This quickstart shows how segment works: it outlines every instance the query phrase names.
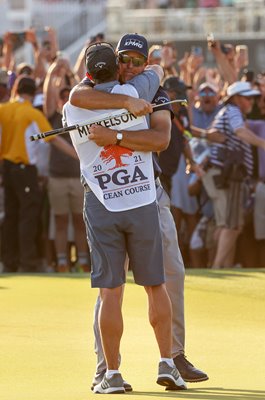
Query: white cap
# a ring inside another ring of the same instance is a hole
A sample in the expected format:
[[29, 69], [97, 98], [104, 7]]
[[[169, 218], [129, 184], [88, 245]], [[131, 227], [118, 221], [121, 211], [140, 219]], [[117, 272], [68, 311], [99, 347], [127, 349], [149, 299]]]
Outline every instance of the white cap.
[[219, 90], [217, 86], [210, 82], [205, 82], [201, 84], [198, 89], [198, 93], [202, 92], [203, 90], [207, 88], [211, 89], [214, 93], [218, 93], [219, 91]]
[[230, 85], [227, 89], [227, 94], [224, 100], [225, 102], [227, 101], [233, 96], [238, 94], [238, 95], [247, 97], [260, 95], [261, 94], [259, 90], [253, 88], [249, 82], [241, 81], [237, 81]]

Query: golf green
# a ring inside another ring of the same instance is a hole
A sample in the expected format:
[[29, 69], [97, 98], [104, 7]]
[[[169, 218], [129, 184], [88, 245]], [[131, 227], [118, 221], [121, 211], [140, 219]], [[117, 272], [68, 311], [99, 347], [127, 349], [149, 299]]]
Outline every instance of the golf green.
[[[208, 373], [210, 380], [195, 384], [188, 384], [188, 391], [167, 392], [155, 383], [159, 355], [152, 330], [147, 319], [147, 301], [145, 291], [133, 283], [131, 275], [128, 276], [123, 308], [124, 322], [124, 332], [121, 349], [122, 357], [121, 371], [125, 379], [132, 384], [134, 391], [130, 394], [124, 394], [123, 398], [144, 400], [170, 398], [197, 400], [265, 400], [265, 270], [252, 270], [239, 269], [218, 271], [206, 270], [187, 270], [185, 288], [186, 342], [186, 355], [191, 362]], [[5, 400], [88, 400], [96, 397], [90, 390], [96, 359], [93, 348], [93, 311], [97, 290], [91, 289], [88, 275], [71, 274], [67, 275], [0, 275], [0, 299], [1, 309], [0, 332], [0, 399]], [[116, 399], [118, 395], [104, 395], [104, 399]]]

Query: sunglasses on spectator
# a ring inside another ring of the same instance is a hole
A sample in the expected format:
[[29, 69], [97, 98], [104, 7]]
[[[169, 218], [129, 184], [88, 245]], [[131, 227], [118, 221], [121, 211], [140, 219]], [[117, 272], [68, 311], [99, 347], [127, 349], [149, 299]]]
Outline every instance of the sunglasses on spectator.
[[146, 60], [145, 58], [135, 57], [131, 57], [125, 54], [120, 54], [119, 57], [120, 62], [124, 64], [129, 64], [131, 60], [133, 66], [136, 67], [143, 66], [145, 64]]
[[213, 97], [216, 96], [216, 93], [215, 93], [211, 91], [207, 92], [205, 91], [201, 91], [200, 93], [199, 91], [199, 96], [202, 97], [207, 97], [205, 96], [209, 97]]

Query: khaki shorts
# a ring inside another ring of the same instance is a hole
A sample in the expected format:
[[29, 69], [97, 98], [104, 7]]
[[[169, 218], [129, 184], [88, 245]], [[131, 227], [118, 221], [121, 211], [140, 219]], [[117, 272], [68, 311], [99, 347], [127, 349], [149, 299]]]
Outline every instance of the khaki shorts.
[[226, 226], [227, 201], [227, 189], [217, 189], [215, 185], [213, 177], [220, 174], [221, 170], [217, 168], [213, 167], [208, 169], [202, 179], [203, 184], [206, 191], [213, 203], [215, 222], [217, 227], [221, 227]]
[[58, 178], [50, 177], [49, 180], [48, 188], [50, 205], [55, 215], [62, 215], [70, 213], [75, 213], [82, 214], [83, 208], [84, 190], [79, 178]]

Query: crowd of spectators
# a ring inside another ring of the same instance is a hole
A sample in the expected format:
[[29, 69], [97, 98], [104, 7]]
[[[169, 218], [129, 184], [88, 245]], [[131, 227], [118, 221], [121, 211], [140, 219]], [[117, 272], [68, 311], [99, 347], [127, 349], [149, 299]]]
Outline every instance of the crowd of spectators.
[[[237, 266], [248, 267], [264, 267], [265, 253], [265, 213], [264, 209], [265, 153], [260, 143], [245, 143], [245, 137], [238, 139], [242, 152], [239, 156], [239, 165], [243, 164], [246, 151], [250, 160], [246, 166], [252, 165], [244, 176], [240, 177], [240, 191], [244, 189], [242, 200], [242, 219], [235, 225], [226, 219], [225, 223], [235, 234], [230, 236], [231, 249], [225, 260], [218, 264], [216, 259], [220, 242], [220, 231], [211, 194], [205, 178], [212, 166], [212, 153], [226, 141], [225, 132], [216, 127], [222, 113], [229, 105], [226, 89], [236, 82], [248, 83], [255, 90], [250, 102], [252, 106], [242, 118], [247, 118], [248, 129], [259, 138], [265, 139], [265, 74], [248, 71], [248, 46], [224, 44], [208, 36], [208, 50], [214, 55], [215, 67], [206, 66], [202, 48], [194, 46], [186, 51], [182, 59], [178, 59], [176, 43], [167, 42], [154, 44], [149, 50], [149, 64], [162, 64], [165, 74], [164, 88], [171, 99], [188, 99], [188, 107], [184, 102], [173, 105], [172, 140], [169, 149], [159, 155], [162, 168], [161, 180], [171, 199], [172, 211], [179, 234], [180, 245], [186, 266], [217, 268]], [[16, 242], [17, 263], [8, 269], [5, 264], [4, 272], [46, 272], [89, 271], [89, 256], [82, 219], [82, 187], [79, 181], [79, 169], [78, 162], [69, 150], [70, 142], [67, 134], [63, 134], [63, 141], [67, 144], [65, 148], [40, 142], [36, 146], [37, 156], [34, 161], [38, 174], [38, 211], [35, 215], [35, 240], [25, 242], [27, 246], [36, 246], [37, 261], [28, 271], [19, 258], [23, 244], [15, 236], [24, 237], [18, 215], [15, 223], [17, 231], [13, 233]], [[9, 32], [4, 35], [0, 74], [0, 124], [3, 130], [4, 118], [1, 108], [8, 103], [30, 101], [47, 122], [46, 127], [61, 128], [61, 115], [63, 104], [68, 101], [71, 88], [85, 77], [84, 51], [88, 43], [85, 44], [73, 67], [59, 49], [55, 30], [47, 27], [44, 39], [39, 41], [34, 29], [25, 30], [22, 39]], [[8, 236], [4, 235], [10, 213], [10, 204], [5, 201], [4, 184], [0, 191], [1, 243], [1, 260], [5, 263]], [[33, 65], [15, 62], [18, 39], [31, 43], [34, 57]], [[226, 1], [207, 2], [155, 1], [157, 7], [203, 6], [234, 4]], [[230, 170], [222, 191], [230, 191], [230, 202], [237, 209], [239, 199]], [[27, 163], [23, 158], [11, 159], [1, 141], [1, 158], [18, 166], [22, 170]], [[25, 77], [35, 84], [31, 88], [34, 92], [34, 96], [28, 93], [25, 101]], [[98, 34], [89, 41], [102, 41], [105, 34]], [[8, 121], [12, 133], [15, 118]], [[42, 130], [36, 118], [36, 132]], [[235, 213], [230, 210], [230, 217], [235, 220]], [[227, 244], [221, 243], [222, 253]]]
[[231, 7], [236, 5], [237, 1], [235, 0], [130, 0], [131, 7], [136, 8], [150, 8], [154, 9], [156, 8], [160, 9], [177, 8], [195, 8], [199, 7], [202, 8], [225, 7]]

